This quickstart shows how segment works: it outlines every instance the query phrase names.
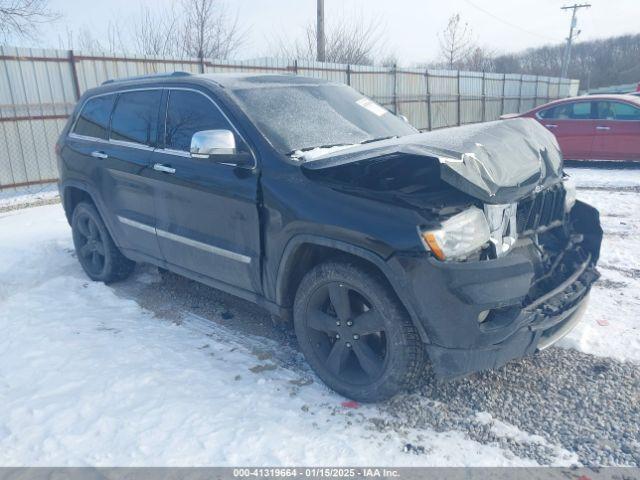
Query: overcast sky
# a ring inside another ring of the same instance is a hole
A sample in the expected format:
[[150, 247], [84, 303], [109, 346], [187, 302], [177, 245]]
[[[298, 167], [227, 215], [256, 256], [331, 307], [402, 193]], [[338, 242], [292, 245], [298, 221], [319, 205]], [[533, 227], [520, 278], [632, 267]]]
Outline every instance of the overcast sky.
[[[562, 42], [567, 37], [571, 12], [559, 10], [561, 6], [574, 2], [558, 0], [324, 0], [327, 25], [339, 15], [356, 15], [381, 18], [385, 26], [387, 51], [396, 54], [402, 64], [431, 60], [438, 56], [438, 33], [446, 26], [447, 20], [453, 13], [460, 13], [464, 21], [469, 23], [479, 44], [500, 52], [515, 51], [545, 44]], [[237, 11], [241, 23], [248, 30], [247, 39], [240, 53], [240, 58], [250, 58], [268, 55], [278, 36], [291, 37], [301, 35], [305, 24], [315, 18], [316, 0], [226, 0], [231, 9]], [[64, 37], [67, 29], [78, 31], [86, 27], [98, 38], [105, 36], [109, 20], [131, 21], [139, 11], [141, 2], [156, 8], [166, 8], [173, 0], [50, 0], [52, 7], [64, 15], [51, 29], [47, 27], [40, 44], [55, 47], [59, 45], [58, 36]], [[640, 33], [640, 0], [591, 0], [593, 7], [579, 11], [578, 26], [582, 31], [580, 41], [628, 33]]]

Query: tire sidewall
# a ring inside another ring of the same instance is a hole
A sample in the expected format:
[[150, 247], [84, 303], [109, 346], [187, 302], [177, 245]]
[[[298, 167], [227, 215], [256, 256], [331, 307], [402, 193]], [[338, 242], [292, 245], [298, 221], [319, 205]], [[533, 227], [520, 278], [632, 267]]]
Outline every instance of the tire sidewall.
[[[74, 210], [72, 218], [72, 235], [77, 258], [86, 274], [93, 280], [98, 281], [104, 281], [110, 277], [113, 269], [113, 260], [110, 236], [97, 210], [91, 205], [84, 203], [79, 203]], [[77, 224], [81, 218], [86, 215], [93, 221], [97, 228], [104, 247], [105, 255], [104, 267], [101, 273], [97, 275], [89, 270], [86, 266], [79, 252], [79, 233]]]

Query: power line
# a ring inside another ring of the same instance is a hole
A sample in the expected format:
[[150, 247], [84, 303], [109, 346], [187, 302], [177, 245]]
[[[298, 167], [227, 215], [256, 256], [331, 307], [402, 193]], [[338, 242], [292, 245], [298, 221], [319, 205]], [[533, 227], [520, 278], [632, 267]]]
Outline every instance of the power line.
[[528, 30], [520, 26], [506, 20], [477, 5], [469, 0], [464, 0], [466, 3], [496, 20], [506, 25], [529, 34], [537, 37], [556, 42], [558, 42], [558, 38], [553, 38], [536, 32]]

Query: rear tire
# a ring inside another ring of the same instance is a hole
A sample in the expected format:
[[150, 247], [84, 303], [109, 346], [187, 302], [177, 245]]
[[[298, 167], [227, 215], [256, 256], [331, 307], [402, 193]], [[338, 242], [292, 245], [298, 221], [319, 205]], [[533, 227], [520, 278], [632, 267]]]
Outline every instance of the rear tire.
[[136, 263], [124, 257], [113, 241], [97, 210], [93, 204], [86, 202], [80, 202], [74, 209], [71, 221], [73, 240], [78, 259], [85, 272], [92, 280], [109, 283], [126, 279], [133, 271]]
[[307, 273], [300, 284], [294, 302], [294, 326], [300, 347], [308, 362], [318, 375], [330, 388], [349, 398], [364, 402], [373, 402], [387, 399], [399, 392], [418, 386], [425, 360], [425, 347], [409, 316], [384, 279], [376, 272], [351, 263], [329, 262], [317, 266]]

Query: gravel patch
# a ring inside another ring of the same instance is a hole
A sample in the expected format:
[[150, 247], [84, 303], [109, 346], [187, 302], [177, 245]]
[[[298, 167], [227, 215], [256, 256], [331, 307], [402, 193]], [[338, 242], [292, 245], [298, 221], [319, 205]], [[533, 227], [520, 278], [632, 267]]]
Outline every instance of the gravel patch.
[[[579, 462], [585, 465], [623, 465], [640, 466], [640, 366], [585, 354], [569, 349], [551, 348], [533, 356], [511, 362], [503, 368], [448, 382], [438, 382], [428, 369], [425, 373], [422, 387], [414, 393], [401, 395], [379, 406], [379, 415], [368, 420], [376, 430], [402, 432], [413, 430], [458, 431], [483, 444], [495, 444], [511, 455], [534, 460], [542, 465], [573, 463], [577, 458], [567, 456], [568, 452], [575, 453]], [[116, 292], [133, 299], [159, 316], [180, 322], [186, 312], [227, 327], [247, 336], [268, 338], [280, 346], [277, 351], [256, 350], [258, 370], [266, 361], [299, 371], [306, 385], [313, 377], [300, 354], [296, 354], [296, 342], [291, 330], [274, 325], [268, 313], [250, 303], [174, 274], [158, 275], [153, 267], [140, 266], [136, 275], [126, 282], [114, 285]], [[412, 445], [409, 453], [420, 454], [422, 445]]]
[[[438, 431], [460, 430], [467, 433], [471, 439], [484, 443], [494, 443], [518, 456], [533, 459], [544, 466], [558, 461], [558, 446], [576, 454], [583, 465], [621, 465], [640, 466], [640, 367], [606, 358], [601, 358], [568, 349], [552, 348], [531, 357], [513, 362], [500, 369], [479, 373], [467, 378], [448, 382], [437, 382], [429, 372], [425, 376], [425, 384], [418, 393], [398, 396], [380, 408], [385, 414], [384, 420], [373, 421], [379, 429], [432, 428]], [[530, 436], [497, 434], [496, 420], [515, 426]]]

